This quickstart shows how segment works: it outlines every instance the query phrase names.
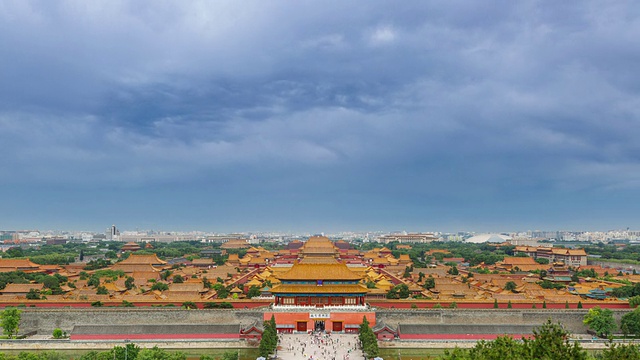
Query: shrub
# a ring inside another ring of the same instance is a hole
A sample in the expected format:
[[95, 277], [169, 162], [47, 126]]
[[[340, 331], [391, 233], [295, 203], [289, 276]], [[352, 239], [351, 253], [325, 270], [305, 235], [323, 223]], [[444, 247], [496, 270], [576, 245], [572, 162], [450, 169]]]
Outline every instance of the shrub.
[[91, 305], [91, 306], [96, 307], [102, 307], [103, 305], [104, 304], [100, 301], [94, 301], [96, 302], [92, 302]]
[[55, 339], [59, 339], [63, 338], [63, 331], [59, 328], [57, 328], [53, 330], [53, 334], [52, 334]]
[[194, 302], [190, 301], [186, 301], [188, 302], [183, 302], [182, 307], [184, 307], [186, 309], [197, 309], [197, 305]]

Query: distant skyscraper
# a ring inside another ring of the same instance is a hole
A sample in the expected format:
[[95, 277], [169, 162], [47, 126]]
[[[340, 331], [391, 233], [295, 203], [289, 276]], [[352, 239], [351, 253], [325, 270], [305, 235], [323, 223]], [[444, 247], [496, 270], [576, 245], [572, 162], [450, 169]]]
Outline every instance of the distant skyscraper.
[[106, 236], [107, 240], [111, 240], [115, 241], [119, 240], [119, 237], [120, 233], [116, 226], [114, 225], [111, 226], [111, 227], [107, 229], [106, 234]]

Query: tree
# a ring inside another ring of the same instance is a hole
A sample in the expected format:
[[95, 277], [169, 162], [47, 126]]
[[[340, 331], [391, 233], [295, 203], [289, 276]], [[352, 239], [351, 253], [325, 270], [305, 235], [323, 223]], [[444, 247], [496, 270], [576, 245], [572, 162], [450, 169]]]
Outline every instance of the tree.
[[399, 297], [397, 287], [393, 287], [387, 292], [386, 297], [388, 299], [398, 299]]
[[638, 307], [639, 304], [640, 306], [640, 295], [637, 295], [630, 298], [629, 299], [629, 304], [630, 308], [634, 308]]
[[99, 277], [95, 276], [93, 276], [88, 280], [87, 285], [90, 286], [97, 288], [100, 284], [100, 280]]
[[452, 266], [447, 272], [448, 272], [448, 274], [452, 275], [456, 276], [454, 275], [459, 275], [459, 272], [456, 266]]
[[636, 336], [640, 336], [640, 306], [634, 310], [622, 316], [621, 321], [620, 328], [625, 335], [632, 334]]
[[611, 341], [606, 345], [606, 349], [602, 353], [601, 360], [617, 360], [636, 359], [640, 359], [640, 347], [635, 344], [628, 344], [614, 343]]
[[192, 301], [182, 302], [182, 307], [186, 309], [197, 309], [197, 305], [193, 302]]
[[404, 299], [408, 298], [410, 295], [410, 291], [407, 285], [403, 283], [396, 286], [398, 290], [398, 294], [399, 298]]
[[238, 351], [225, 351], [223, 354], [222, 360], [237, 360], [238, 358]]
[[581, 347], [579, 343], [571, 343], [568, 338], [569, 333], [559, 324], [552, 323], [550, 319], [545, 324], [533, 331], [533, 339], [523, 339], [524, 345], [530, 355], [528, 359], [571, 360], [584, 360], [588, 359], [588, 355]]
[[494, 299], [494, 304], [493, 308], [496, 309], [498, 309], [499, 308], [497, 299]]
[[[136, 359], [138, 355], [141, 350], [140, 347], [132, 343], [129, 343], [124, 346], [126, 347], [116, 346], [110, 350], [110, 358], [118, 360], [132, 360]], [[145, 359], [149, 359], [148, 357]]]
[[54, 329], [52, 334], [53, 338], [58, 339], [64, 338], [63, 337], [64, 335], [62, 330], [59, 328], [55, 328], [57, 329]]
[[182, 276], [178, 274], [173, 277], [173, 282], [176, 283], [182, 283], [184, 282], [184, 278]]
[[31, 288], [27, 294], [26, 295], [26, 299], [33, 300], [37, 300], [41, 299], [40, 295], [40, 291], [35, 289]]
[[596, 336], [605, 337], [611, 334], [616, 328], [616, 324], [615, 320], [613, 316], [613, 312], [609, 309], [602, 309], [597, 306], [592, 308], [591, 308], [584, 318], [583, 323], [589, 326], [589, 329], [593, 330], [598, 335]]
[[376, 337], [369, 325], [369, 322], [365, 315], [363, 317], [363, 321], [359, 329], [359, 339], [362, 345], [362, 350], [366, 353], [368, 357], [375, 357], [379, 354], [379, 349]]
[[96, 290], [96, 294], [99, 295], [108, 295], [109, 293], [105, 286], [99, 286]]
[[533, 339], [525, 339], [521, 342], [508, 336], [502, 336], [493, 341], [479, 341], [474, 348], [468, 350], [457, 348], [453, 350], [445, 350], [445, 355], [439, 358], [443, 360], [491, 360], [514, 359], [535, 359], [558, 360], [586, 360], [588, 355], [577, 343], [572, 344], [567, 340], [568, 334], [560, 325], [554, 324], [549, 321], [534, 331]]
[[423, 287], [426, 289], [430, 289], [435, 288], [436, 284], [435, 283], [435, 279], [431, 276], [429, 276], [425, 281]]
[[404, 278], [410, 278], [411, 276], [411, 271], [410, 267], [406, 266], [403, 275]]
[[248, 289], [247, 296], [248, 298], [259, 297], [261, 294], [260, 290], [258, 286], [252, 286]]
[[505, 285], [505, 287], [504, 289], [508, 291], [515, 292], [513, 291], [517, 288], [517, 284], [516, 283], [512, 281], [508, 281]]
[[134, 288], [135, 286], [135, 280], [133, 277], [129, 276], [128, 276], [124, 283], [125, 286], [127, 290], [130, 290]]
[[165, 283], [159, 282], [157, 282], [152, 285], [151, 290], [156, 291], [165, 291], [169, 289], [169, 286]]
[[511, 309], [512, 307], [511, 299], [510, 301], [509, 299], [507, 306], [508, 309]]
[[579, 301], [577, 305], [578, 310], [579, 309], [582, 309], [583, 307], [583, 305], [581, 301]]
[[14, 307], [8, 307], [0, 313], [0, 324], [3, 329], [3, 333], [9, 338], [11, 338], [18, 334], [19, 329], [19, 325], [21, 317], [21, 311]]
[[171, 353], [164, 349], [159, 348], [155, 345], [153, 348], [139, 349], [139, 351], [134, 358], [128, 355], [128, 360], [186, 360], [186, 354], [181, 352]]
[[260, 356], [267, 357], [274, 352], [277, 346], [278, 340], [275, 319], [274, 315], [272, 315], [271, 319], [264, 322], [264, 329], [259, 347]]

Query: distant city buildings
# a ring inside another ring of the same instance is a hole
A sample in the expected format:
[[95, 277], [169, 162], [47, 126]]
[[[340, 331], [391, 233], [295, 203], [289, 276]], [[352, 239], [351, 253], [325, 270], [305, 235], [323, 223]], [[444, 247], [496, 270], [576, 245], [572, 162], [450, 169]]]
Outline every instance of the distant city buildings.
[[386, 244], [396, 241], [400, 243], [428, 243], [440, 240], [440, 238], [436, 236], [432, 233], [412, 233], [408, 234], [407, 233], [403, 234], [390, 234], [378, 237], [378, 242]]

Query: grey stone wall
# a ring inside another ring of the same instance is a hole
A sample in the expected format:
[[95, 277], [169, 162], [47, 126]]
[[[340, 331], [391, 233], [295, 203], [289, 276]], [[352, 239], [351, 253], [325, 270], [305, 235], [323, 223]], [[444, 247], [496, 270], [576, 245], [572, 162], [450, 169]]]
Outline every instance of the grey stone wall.
[[[410, 309], [406, 310], [376, 310], [376, 321], [383, 321], [389, 325], [394, 326], [398, 324], [433, 324], [434, 326], [448, 324], [463, 325], [467, 324], [480, 325], [495, 325], [497, 334], [501, 332], [499, 326], [518, 325], [529, 325], [540, 326], [549, 319], [564, 325], [566, 329], [573, 333], [586, 333], [587, 328], [582, 321], [588, 310], [584, 309], [557, 310], [545, 309], [533, 309], [529, 310], [517, 309], [427, 309]], [[628, 310], [612, 310], [618, 324], [622, 315], [628, 312]]]
[[[182, 324], [216, 325], [233, 324], [247, 325], [256, 321], [263, 322], [263, 312], [259, 310], [221, 309], [206, 309], [194, 310], [147, 308], [76, 308], [46, 309], [24, 308], [20, 328], [21, 333], [36, 331], [40, 334], [51, 334], [56, 327], [70, 333], [75, 325], [141, 325]], [[565, 310], [545, 309], [498, 309], [421, 309], [391, 310], [376, 310], [377, 321], [383, 320], [388, 324], [394, 326], [398, 324], [443, 324], [464, 325], [468, 324], [481, 325], [542, 325], [549, 317], [552, 321], [561, 323], [572, 333], [586, 333], [586, 326], [581, 322], [588, 310], [576, 309]], [[617, 322], [629, 310], [613, 310]]]
[[245, 325], [250, 324], [257, 320], [261, 322], [263, 316], [261, 311], [250, 310], [208, 309], [194, 310], [172, 309], [137, 308], [100, 308], [78, 309], [69, 308], [57, 309], [35, 309], [25, 308], [22, 314], [20, 328], [21, 333], [36, 331], [40, 334], [51, 334], [56, 327], [70, 333], [75, 325], [135, 325], [188, 324], [211, 325], [236, 324]]

